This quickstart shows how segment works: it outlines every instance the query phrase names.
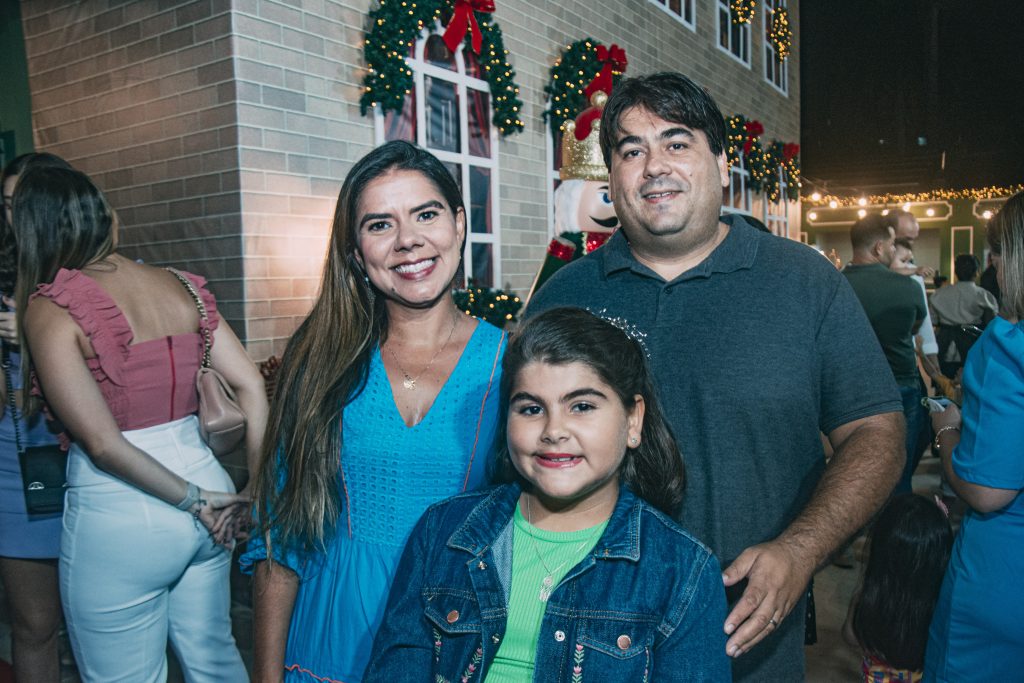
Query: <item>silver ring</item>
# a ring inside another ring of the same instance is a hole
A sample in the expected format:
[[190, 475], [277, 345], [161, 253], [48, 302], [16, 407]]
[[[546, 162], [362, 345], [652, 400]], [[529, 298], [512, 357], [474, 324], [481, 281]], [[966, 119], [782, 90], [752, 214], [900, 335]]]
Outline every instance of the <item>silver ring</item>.
[[778, 626], [778, 622], [773, 617], [771, 618], [770, 618], [768, 623], [773, 627], [777, 627]]

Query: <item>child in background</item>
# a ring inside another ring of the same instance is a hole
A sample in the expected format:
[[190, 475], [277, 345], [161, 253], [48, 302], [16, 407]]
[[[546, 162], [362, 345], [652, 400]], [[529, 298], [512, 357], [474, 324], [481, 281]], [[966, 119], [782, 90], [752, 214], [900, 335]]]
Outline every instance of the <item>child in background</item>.
[[671, 521], [681, 502], [684, 482], [680, 452], [660, 410], [640, 344], [613, 325], [580, 309], [560, 308], [533, 317], [513, 338], [504, 357], [502, 387], [506, 440], [496, 463], [501, 486], [452, 498], [427, 509], [406, 545], [364, 681], [476, 682], [727, 681], [732, 679], [722, 628], [726, 606], [720, 566], [709, 550]]
[[852, 597], [843, 631], [844, 640], [863, 651], [862, 671], [865, 683], [916, 682], [921, 680], [928, 631], [952, 547], [953, 533], [942, 503], [909, 493], [896, 496], [883, 509], [872, 529], [869, 540], [869, 556], [860, 586]]

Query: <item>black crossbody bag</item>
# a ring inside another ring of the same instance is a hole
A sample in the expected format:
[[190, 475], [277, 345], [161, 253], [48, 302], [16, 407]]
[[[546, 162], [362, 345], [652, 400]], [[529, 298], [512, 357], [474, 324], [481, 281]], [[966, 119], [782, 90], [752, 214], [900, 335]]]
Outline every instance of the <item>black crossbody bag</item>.
[[17, 408], [11, 375], [11, 365], [7, 345], [3, 344], [3, 366], [8, 400], [7, 401], [13, 424], [27, 512], [30, 516], [62, 513], [64, 506], [64, 495], [67, 484], [66, 476], [67, 452], [61, 449], [59, 443], [25, 448], [22, 441], [20, 426], [20, 413]]

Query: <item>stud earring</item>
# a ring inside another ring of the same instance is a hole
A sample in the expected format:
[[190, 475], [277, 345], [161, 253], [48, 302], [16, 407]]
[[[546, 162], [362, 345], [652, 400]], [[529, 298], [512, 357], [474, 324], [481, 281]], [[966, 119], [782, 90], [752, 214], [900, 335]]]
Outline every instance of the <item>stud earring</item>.
[[634, 448], [639, 442], [638, 438], [634, 437], [633, 436], [630, 440], [630, 443]]

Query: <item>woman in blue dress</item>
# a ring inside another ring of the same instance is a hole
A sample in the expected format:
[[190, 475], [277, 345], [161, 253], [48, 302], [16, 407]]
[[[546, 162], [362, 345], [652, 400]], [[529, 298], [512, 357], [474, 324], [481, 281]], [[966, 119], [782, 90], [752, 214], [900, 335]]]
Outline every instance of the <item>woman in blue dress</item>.
[[467, 217], [457, 184], [443, 164], [427, 152], [405, 142], [391, 142], [376, 149], [354, 165], [344, 183], [337, 204], [320, 294], [310, 313], [290, 341], [284, 355], [256, 486], [256, 516], [261, 522], [241, 560], [243, 570], [254, 572], [254, 680], [360, 682], [401, 551], [417, 519], [430, 504], [481, 484], [495, 438], [504, 333], [457, 310], [449, 293], [460, 269]]
[[1024, 192], [1013, 196], [988, 226], [988, 240], [1002, 293], [1000, 316], [992, 320], [967, 357], [963, 374], [963, 417], [954, 406], [935, 416], [936, 441], [946, 475], [955, 491], [969, 506], [953, 549], [930, 629], [925, 661], [924, 680], [944, 682], [1021, 680], [1024, 657], [1024, 583], [1024, 496], [1020, 495], [1024, 487]]
[[0, 547], [0, 579], [4, 584], [12, 626], [12, 650], [15, 679], [43, 683], [57, 683], [60, 678], [58, 651], [58, 636], [61, 614], [56, 557], [59, 553], [62, 517], [60, 513], [31, 516], [27, 514], [18, 455], [17, 440], [24, 448], [49, 444], [57, 441], [40, 413], [27, 420], [10, 410], [6, 378], [10, 378], [16, 405], [23, 405], [19, 340], [13, 296], [17, 263], [11, 211], [14, 189], [21, 174], [31, 166], [51, 166], [70, 168], [66, 161], [52, 154], [32, 153], [17, 157], [8, 164], [0, 178], [4, 207], [0, 220], [0, 291], [3, 295], [3, 304], [0, 308], [0, 339], [4, 345], [5, 379], [0, 394]]

